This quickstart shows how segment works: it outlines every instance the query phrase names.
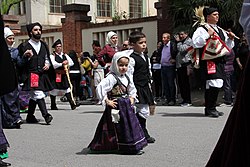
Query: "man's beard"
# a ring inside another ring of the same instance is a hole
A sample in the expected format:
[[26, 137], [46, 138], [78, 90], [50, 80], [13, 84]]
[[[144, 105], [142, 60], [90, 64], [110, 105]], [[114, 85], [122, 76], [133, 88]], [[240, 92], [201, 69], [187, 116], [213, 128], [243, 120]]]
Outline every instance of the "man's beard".
[[41, 39], [41, 34], [32, 34], [33, 38], [37, 39], [37, 40]]

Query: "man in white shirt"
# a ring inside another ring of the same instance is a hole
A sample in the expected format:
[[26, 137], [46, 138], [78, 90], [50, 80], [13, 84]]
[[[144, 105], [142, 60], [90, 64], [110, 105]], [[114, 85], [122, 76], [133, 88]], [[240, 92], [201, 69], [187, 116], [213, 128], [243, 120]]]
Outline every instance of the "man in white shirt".
[[[211, 117], [218, 117], [223, 115], [223, 113], [216, 110], [216, 103], [219, 92], [219, 89], [223, 86], [224, 64], [224, 56], [216, 58], [209, 60], [203, 60], [200, 62], [200, 66], [206, 80], [205, 99], [205, 115]], [[194, 33], [192, 38], [194, 46], [194, 48], [199, 48], [201, 54], [203, 52], [208, 39], [209, 39], [215, 34], [219, 36], [222, 41], [224, 41], [228, 48], [231, 49], [234, 47], [234, 34], [231, 32], [228, 33], [216, 25], [219, 19], [219, 13], [217, 8], [209, 7], [205, 7], [203, 10], [203, 14], [207, 23], [203, 26], [198, 27], [196, 31]]]
[[51, 61], [53, 66], [55, 70], [56, 76], [55, 81], [56, 79], [55, 88], [50, 92], [51, 106], [51, 110], [58, 110], [57, 106], [56, 105], [56, 96], [58, 93], [60, 89], [61, 92], [62, 90], [70, 104], [72, 110], [76, 109], [77, 105], [78, 106], [74, 100], [72, 93], [72, 90], [70, 84], [71, 84], [69, 78], [67, 78], [66, 71], [66, 70], [70, 70], [68, 69], [68, 65], [69, 67], [74, 65], [74, 63], [70, 57], [66, 54], [62, 52], [62, 43], [60, 39], [56, 40], [53, 45], [52, 48], [56, 49], [55, 50], [50, 56]]

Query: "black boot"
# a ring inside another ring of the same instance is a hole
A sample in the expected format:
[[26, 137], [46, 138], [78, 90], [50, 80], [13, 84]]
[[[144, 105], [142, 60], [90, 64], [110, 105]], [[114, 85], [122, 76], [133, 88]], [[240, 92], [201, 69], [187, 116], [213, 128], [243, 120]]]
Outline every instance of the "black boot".
[[30, 99], [29, 102], [28, 113], [26, 118], [26, 122], [29, 123], [38, 123], [39, 122], [35, 117], [34, 115], [36, 107], [37, 102], [34, 100]]
[[216, 118], [223, 115], [225, 113], [221, 112], [218, 112], [216, 109], [216, 105], [217, 99], [219, 92], [219, 88], [214, 87], [210, 87], [210, 88], [205, 90], [205, 116], [207, 116], [211, 117]]
[[0, 159], [0, 167], [4, 167], [11, 166], [11, 164], [6, 162], [3, 162], [1, 158]]
[[51, 103], [51, 110], [58, 110], [57, 106], [56, 105], [56, 96], [50, 95]]
[[38, 105], [43, 117], [44, 117], [46, 123], [48, 124], [52, 121], [53, 117], [48, 113], [46, 106], [45, 100], [43, 99], [38, 99], [37, 101]]
[[70, 93], [66, 93], [65, 95], [70, 104], [72, 110], [75, 110], [77, 106], [78, 108], [79, 104], [78, 103], [77, 105]]
[[148, 143], [154, 143], [155, 141], [155, 139], [149, 135], [148, 131], [146, 127], [146, 119], [142, 118], [139, 114], [136, 114], [140, 124], [144, 133], [146, 139]]

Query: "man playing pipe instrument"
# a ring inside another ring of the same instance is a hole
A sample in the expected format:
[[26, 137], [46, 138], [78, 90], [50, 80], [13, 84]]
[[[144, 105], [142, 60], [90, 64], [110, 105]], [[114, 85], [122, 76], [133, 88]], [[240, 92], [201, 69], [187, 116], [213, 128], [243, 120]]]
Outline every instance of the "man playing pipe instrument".
[[205, 77], [205, 115], [211, 117], [218, 117], [223, 115], [223, 113], [216, 110], [216, 103], [219, 92], [219, 88], [223, 87], [224, 63], [224, 57], [234, 46], [234, 39], [235, 35], [231, 32], [227, 33], [216, 25], [219, 19], [219, 13], [217, 8], [210, 7], [206, 7], [203, 9], [203, 13], [206, 23], [197, 28], [192, 37], [194, 48], [199, 48], [200, 54], [200, 66], [203, 73]]

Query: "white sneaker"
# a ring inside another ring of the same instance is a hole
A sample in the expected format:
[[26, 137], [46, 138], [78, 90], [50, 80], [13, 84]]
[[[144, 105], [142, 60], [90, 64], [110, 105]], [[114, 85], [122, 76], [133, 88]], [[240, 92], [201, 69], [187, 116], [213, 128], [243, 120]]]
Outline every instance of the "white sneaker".
[[218, 106], [222, 107], [232, 107], [232, 104], [229, 104], [223, 103]]
[[180, 105], [183, 107], [188, 107], [193, 105], [190, 103], [184, 103]]

